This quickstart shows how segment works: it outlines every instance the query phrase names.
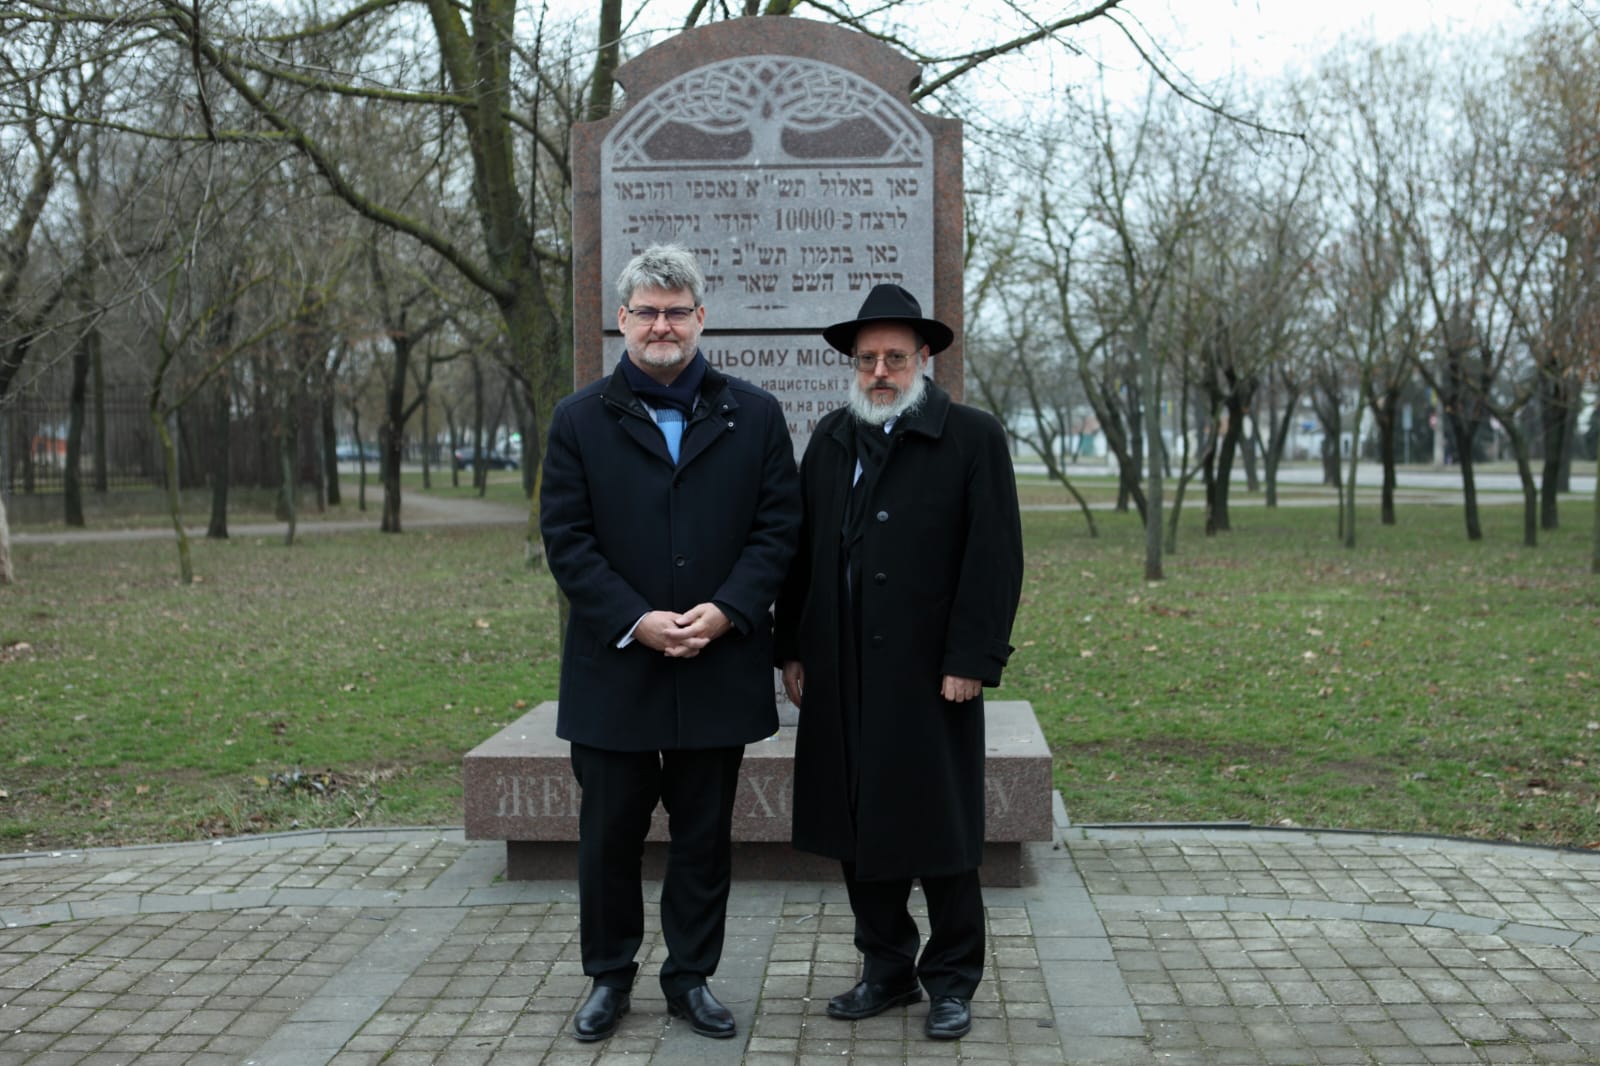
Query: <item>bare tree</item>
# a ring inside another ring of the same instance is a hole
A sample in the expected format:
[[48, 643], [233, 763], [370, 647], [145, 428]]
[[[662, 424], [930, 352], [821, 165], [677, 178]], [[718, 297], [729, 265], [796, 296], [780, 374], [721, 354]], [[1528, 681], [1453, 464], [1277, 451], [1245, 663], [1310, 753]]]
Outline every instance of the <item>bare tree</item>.
[[[1082, 393], [1077, 387], [1077, 375], [1066, 364], [1060, 352], [1052, 351], [1039, 318], [1029, 310], [1048, 295], [1045, 291], [1016, 286], [1014, 277], [1008, 286], [982, 285], [973, 302], [973, 321], [989, 318], [998, 325], [969, 331], [965, 343], [966, 365], [978, 386], [980, 395], [990, 411], [1005, 410], [1013, 405], [1002, 398], [1002, 392], [1015, 391], [1020, 413], [1009, 425], [1013, 437], [1029, 447], [1043, 464], [1047, 477], [1061, 485], [1077, 503], [1091, 538], [1099, 534], [1089, 503], [1068, 475], [1066, 464], [1076, 457], [1068, 442], [1074, 438], [1074, 411], [1083, 408]], [[989, 304], [995, 305], [993, 317], [981, 314]], [[1004, 260], [990, 264], [992, 268], [1001, 268]]]
[[1540, 527], [1558, 528], [1558, 495], [1569, 487], [1569, 469], [1579, 425], [1585, 371], [1600, 343], [1600, 171], [1594, 163], [1600, 152], [1600, 131], [1593, 120], [1600, 103], [1600, 35], [1592, 20], [1552, 11], [1513, 58], [1507, 73], [1512, 107], [1521, 118], [1515, 150], [1521, 164], [1514, 170], [1528, 213], [1525, 224], [1512, 229], [1507, 236], [1518, 245], [1517, 256], [1535, 259], [1526, 302], [1517, 320], [1519, 338], [1530, 350], [1537, 372], [1539, 422], [1542, 432], [1543, 468], [1540, 480]]
[[[1511, 442], [1524, 494], [1524, 544], [1537, 545], [1538, 505], [1527, 436], [1519, 426], [1521, 412], [1538, 396], [1538, 382], [1529, 347], [1524, 343], [1539, 244], [1549, 237], [1546, 230], [1528, 244], [1515, 236], [1525, 213], [1526, 190], [1514, 148], [1518, 118], [1502, 105], [1498, 87], [1461, 87], [1458, 118], [1447, 160], [1451, 176], [1437, 199], [1437, 223], [1430, 227], [1425, 219], [1430, 205], [1414, 190], [1408, 219], [1415, 230], [1425, 235], [1422, 258], [1424, 274], [1440, 337], [1439, 359], [1421, 366], [1431, 385], [1453, 406], [1464, 481], [1470, 474], [1472, 440], [1464, 437], [1468, 412], [1478, 408], [1492, 417]], [[1469, 518], [1469, 538], [1481, 537], [1475, 514]]]
[[[1163, 492], [1165, 449], [1159, 426], [1162, 384], [1161, 357], [1153, 346], [1153, 327], [1179, 260], [1178, 250], [1196, 224], [1202, 195], [1217, 151], [1222, 122], [1213, 116], [1187, 132], [1191, 140], [1161, 143], [1157, 130], [1166, 128], [1174, 113], [1159, 114], [1149, 93], [1129, 139], [1119, 145], [1112, 133], [1109, 111], [1102, 112], [1088, 184], [1091, 217], [1106, 230], [1108, 265], [1104, 290], [1092, 285], [1091, 292], [1105, 294], [1098, 318], [1104, 332], [1086, 343], [1067, 304], [1069, 290], [1061, 268], [1069, 264], [1068, 246], [1059, 242], [1050, 227], [1050, 212], [1044, 212], [1045, 242], [1056, 268], [1057, 292], [1069, 342], [1077, 353], [1088, 390], [1088, 355], [1114, 344], [1125, 349], [1131, 362], [1128, 388], [1137, 390], [1137, 403], [1128, 406], [1138, 414], [1146, 435], [1143, 445], [1148, 502], [1138, 495], [1136, 480], [1131, 484], [1145, 525], [1144, 575], [1147, 581], [1163, 577]], [[1140, 473], [1140, 457], [1130, 455], [1125, 444], [1117, 453], [1126, 485]], [[1114, 391], [1102, 387], [1096, 409], [1104, 418], [1113, 411]]]
[[[0, 77], [11, 100], [0, 114], [0, 136], [8, 145], [8, 164], [0, 181], [0, 218], [5, 219], [0, 238], [0, 457], [6, 457], [7, 401], [26, 360], [58, 306], [72, 298], [78, 281], [76, 272], [60, 272], [39, 291], [25, 284], [53, 188], [78, 145], [72, 120], [82, 102], [82, 90], [68, 79], [46, 77], [42, 72], [57, 68], [70, 47], [60, 26], [29, 34], [29, 27], [0, 25]], [[10, 584], [15, 578], [6, 514], [0, 504], [0, 584]], [[0, 495], [9, 490], [11, 470], [0, 466]]]

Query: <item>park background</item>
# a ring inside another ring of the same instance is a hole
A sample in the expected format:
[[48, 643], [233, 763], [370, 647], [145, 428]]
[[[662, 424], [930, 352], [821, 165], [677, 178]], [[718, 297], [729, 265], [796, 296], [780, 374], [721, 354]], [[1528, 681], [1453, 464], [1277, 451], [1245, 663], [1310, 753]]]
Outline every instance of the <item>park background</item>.
[[[966, 397], [1002, 417], [1020, 460], [1030, 572], [1005, 697], [1032, 700], [1055, 754], [1056, 780], [1076, 821], [1233, 821], [1446, 833], [1582, 846], [1598, 839], [1596, 639], [1600, 512], [1573, 468], [1593, 469], [1600, 184], [1596, 22], [1582, 4], [1532, 3], [1499, 22], [1329, 39], [1264, 73], [1211, 63], [1151, 4], [1010, 5], [963, 35], [944, 34], [936, 4], [849, 8], [604, 3], [573, 16], [488, 0], [458, 6], [367, 3], [333, 18], [307, 5], [72, 2], [15, 4], [6, 21], [0, 371], [0, 833], [13, 850], [206, 837], [310, 825], [459, 823], [460, 754], [554, 690], [557, 602], [530, 534], [540, 426], [571, 380], [570, 127], [617, 107], [609, 71], [671, 31], [725, 17], [819, 17], [884, 38], [923, 65], [917, 105], [966, 123]], [[411, 524], [426, 501], [491, 504], [452, 525]], [[1420, 467], [1446, 471], [1448, 488], [1406, 486]], [[166, 525], [164, 538], [71, 536]], [[1246, 38], [1253, 4], [1218, 13]], [[1510, 491], [1478, 484], [1480, 469], [1515, 477]], [[354, 520], [384, 532], [308, 534]]]

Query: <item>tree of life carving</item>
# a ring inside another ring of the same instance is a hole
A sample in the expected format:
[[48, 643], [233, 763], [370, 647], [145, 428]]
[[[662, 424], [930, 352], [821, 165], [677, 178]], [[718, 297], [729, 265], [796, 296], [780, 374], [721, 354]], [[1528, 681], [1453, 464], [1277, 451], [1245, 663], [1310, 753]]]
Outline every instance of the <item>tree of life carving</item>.
[[713, 138], [748, 137], [748, 145], [741, 158], [719, 153], [721, 162], [767, 165], [790, 163], [813, 164], [864, 158], [864, 153], [845, 144], [831, 145], [826, 155], [797, 160], [784, 144], [785, 134], [824, 134], [847, 123], [871, 123], [878, 137], [869, 157], [879, 162], [920, 165], [927, 134], [912, 124], [906, 108], [884, 91], [856, 75], [833, 65], [791, 57], [751, 56], [698, 68], [665, 84], [632, 109], [616, 132], [611, 147], [612, 165], [620, 168], [696, 158], [678, 148], [665, 155], [655, 136], [674, 124]]

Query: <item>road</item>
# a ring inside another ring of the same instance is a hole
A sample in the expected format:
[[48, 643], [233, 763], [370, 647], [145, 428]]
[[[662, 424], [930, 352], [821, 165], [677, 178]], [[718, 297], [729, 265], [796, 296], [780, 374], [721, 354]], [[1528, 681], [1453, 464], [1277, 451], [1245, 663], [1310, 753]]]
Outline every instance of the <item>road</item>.
[[[1459, 492], [1461, 485], [1460, 470], [1454, 467], [1442, 469], [1412, 466], [1398, 469], [1396, 475], [1398, 488], [1452, 491]], [[1494, 464], [1483, 471], [1475, 471], [1475, 487], [1482, 492], [1520, 491], [1520, 483], [1514, 469], [1508, 469], [1508, 464]], [[1320, 486], [1323, 482], [1321, 466], [1316, 464], [1285, 465], [1278, 471], [1279, 486]], [[1593, 463], [1585, 463], [1586, 469], [1575, 470], [1571, 479], [1572, 492], [1568, 498], [1591, 498], [1594, 491], [1595, 477]], [[1067, 468], [1068, 476], [1086, 478], [1115, 476], [1115, 466], [1104, 463], [1079, 463]], [[1374, 463], [1358, 465], [1356, 486], [1375, 490], [1381, 487], [1382, 468]], [[1018, 460], [1014, 466], [1019, 474], [1045, 475], [1043, 464]], [[1236, 466], [1231, 480], [1242, 484], [1246, 480], [1243, 470]]]
[[[403, 496], [402, 525], [405, 530], [446, 525], [487, 525], [527, 523], [529, 513], [523, 508], [494, 501], [465, 498], [445, 498], [414, 491]], [[16, 545], [171, 538], [173, 533], [167, 523], [138, 528], [34, 532], [13, 526], [10, 539]], [[1458, 470], [1409, 467], [1397, 470], [1397, 485], [1410, 502], [1448, 503], [1460, 499], [1460, 475]], [[1475, 475], [1482, 505], [1514, 504], [1521, 498], [1516, 473], [1499, 464]], [[381, 504], [373, 500], [364, 518], [319, 520], [314, 514], [306, 515], [297, 528], [297, 536], [377, 529], [381, 516]], [[1321, 467], [1313, 463], [1282, 467], [1278, 479], [1280, 487], [1322, 485]], [[231, 524], [231, 537], [283, 537], [284, 523]], [[1595, 475], [1589, 472], [1572, 475], [1572, 493], [1564, 498], [1571, 503], [1593, 499]], [[1081, 463], [1067, 468], [1068, 477], [1086, 479], [1114, 476], [1115, 468], [1102, 463]], [[1381, 485], [1381, 468], [1375, 464], [1363, 464], [1357, 470], [1357, 487], [1375, 492]], [[1319, 497], [1284, 500], [1284, 506], [1329, 506], [1333, 499]], [[1044, 476], [1044, 467], [1036, 462], [1019, 461], [1015, 465], [1018, 474]], [[191, 538], [204, 537], [203, 524], [187, 528]], [[1032, 510], [1056, 510], [1068, 505], [1046, 504], [1026, 508]], [[1244, 484], [1243, 470], [1234, 470], [1233, 482]], [[1235, 503], [1248, 504], [1251, 500], [1235, 499]]]

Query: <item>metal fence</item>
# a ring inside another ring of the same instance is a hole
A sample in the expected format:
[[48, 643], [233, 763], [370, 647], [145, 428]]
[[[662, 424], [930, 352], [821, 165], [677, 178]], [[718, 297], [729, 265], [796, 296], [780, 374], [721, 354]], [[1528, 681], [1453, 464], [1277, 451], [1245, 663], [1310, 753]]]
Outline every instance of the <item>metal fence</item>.
[[[63, 493], [66, 480], [71, 413], [69, 400], [26, 389], [8, 396], [0, 408], [0, 487], [9, 497]], [[98, 410], [87, 408], [81, 437], [80, 478], [86, 491], [161, 486], [162, 478], [159, 444], [142, 397], [136, 389], [109, 390]]]

